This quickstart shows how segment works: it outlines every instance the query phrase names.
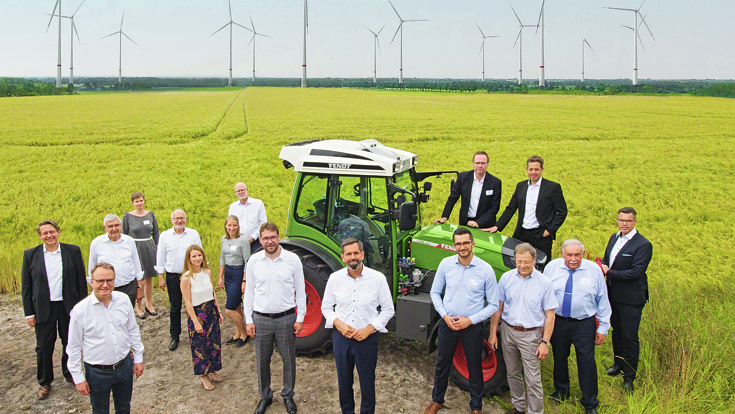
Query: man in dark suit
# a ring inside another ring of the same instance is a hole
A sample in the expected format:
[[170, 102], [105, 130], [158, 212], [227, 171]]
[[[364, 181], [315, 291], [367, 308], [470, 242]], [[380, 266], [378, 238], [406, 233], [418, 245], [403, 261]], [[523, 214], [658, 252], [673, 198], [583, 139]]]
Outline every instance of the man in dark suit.
[[459, 214], [459, 224], [471, 227], [487, 228], [496, 224], [496, 216], [500, 207], [502, 185], [501, 180], [486, 172], [489, 159], [488, 154], [484, 151], [479, 151], [473, 155], [473, 171], [466, 171], [459, 174], [458, 179], [452, 187], [441, 218], [436, 219], [434, 223], [443, 223], [447, 221], [457, 201], [461, 199]]
[[629, 394], [634, 390], [633, 383], [637, 372], [639, 357], [639, 345], [638, 332], [643, 309], [648, 299], [648, 287], [646, 271], [652, 257], [652, 244], [636, 230], [636, 211], [631, 207], [625, 207], [618, 210], [617, 221], [620, 232], [613, 234], [608, 243], [602, 263], [602, 270], [606, 274], [608, 294], [612, 310], [611, 319], [612, 339], [615, 362], [613, 366], [606, 371], [608, 375], [615, 376], [622, 372], [624, 376], [623, 390]]
[[[561, 227], [567, 215], [567, 207], [560, 184], [543, 178], [544, 161], [540, 156], [534, 155], [527, 159], [527, 172], [529, 179], [519, 182], [509, 203], [496, 225], [485, 230], [491, 233], [502, 231], [518, 210], [518, 221], [512, 237], [530, 244], [537, 249], [545, 253], [547, 258], [546, 264], [550, 261], [553, 241], [556, 237], [557, 230]], [[539, 271], [543, 271], [545, 264], [539, 267]]]
[[36, 347], [37, 361], [37, 380], [41, 387], [37, 392], [38, 400], [47, 398], [54, 378], [52, 357], [56, 340], [57, 330], [62, 342], [62, 372], [68, 382], [73, 382], [67, 366], [67, 358], [66, 349], [71, 311], [76, 304], [87, 296], [87, 287], [84, 264], [80, 248], [75, 245], [59, 243], [60, 226], [54, 220], [44, 220], [36, 227], [43, 244], [24, 251], [22, 270], [22, 295], [24, 312], [28, 325], [35, 328], [37, 343]]

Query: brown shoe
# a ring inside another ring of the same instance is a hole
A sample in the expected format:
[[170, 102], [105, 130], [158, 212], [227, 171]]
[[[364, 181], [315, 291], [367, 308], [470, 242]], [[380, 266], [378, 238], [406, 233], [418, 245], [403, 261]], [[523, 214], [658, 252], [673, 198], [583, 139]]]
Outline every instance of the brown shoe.
[[517, 410], [514, 406], [510, 411], [507, 412], [507, 414], [525, 414], [525, 412]]
[[37, 396], [38, 400], [42, 400], [47, 398], [50, 392], [51, 387], [50, 383], [49, 385], [42, 385], [39, 389], [37, 393]]
[[471, 414], [482, 414], [482, 411], [480, 410], [473, 410], [472, 409]]
[[443, 404], [440, 404], [435, 402], [431, 402], [431, 404], [425, 409], [424, 414], [436, 414], [443, 406]]

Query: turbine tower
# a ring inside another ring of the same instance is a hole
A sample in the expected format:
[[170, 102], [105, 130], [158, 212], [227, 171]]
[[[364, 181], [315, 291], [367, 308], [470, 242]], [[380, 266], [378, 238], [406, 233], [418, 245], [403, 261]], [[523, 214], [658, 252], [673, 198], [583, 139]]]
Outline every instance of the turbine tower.
[[[71, 16], [60, 16], [63, 18], [70, 19], [71, 23], [71, 32], [70, 39], [71, 37], [70, 46], [70, 67], [69, 84], [72, 85], [74, 84], [73, 67], [73, 42], [74, 34], [76, 33], [77, 38], [80, 43], [80, 39], [75, 24], [74, 17], [86, 0], [83, 0], [82, 2], [76, 10]], [[51, 20], [55, 15], [51, 14]]]
[[258, 33], [254, 27], [254, 24], [252, 20], [252, 17], [250, 16], [251, 25], [253, 34], [251, 39], [246, 48], [250, 46], [251, 42], [253, 46], [253, 70], [251, 82], [255, 82], [255, 71], [256, 65], [255, 67], [256, 52], [255, 54], [256, 45], [255, 40], [256, 36], [261, 36], [271, 38], [273, 37], [264, 34]]
[[385, 25], [382, 26], [380, 30], [376, 33], [371, 30], [372, 29], [367, 28], [367, 30], [371, 32], [373, 34], [374, 38], [374, 64], [373, 79], [373, 83], [377, 83], [377, 53], [380, 48], [380, 46], [378, 36], [382, 31], [384, 29]]
[[489, 38], [496, 38], [501, 36], [485, 36], [484, 33], [476, 22], [475, 23], [482, 36], [482, 44], [480, 50], [481, 55], [482, 53], [482, 82], [485, 82], [485, 51], [484, 47], [485, 43], [485, 40]]
[[58, 6], [58, 18], [59, 22], [58, 35], [58, 50], [56, 86], [58, 88], [62, 88], [61, 71], [61, 18], [61, 0], [57, 0], [53, 9], [49, 23], [47, 27], [47, 33], [49, 28], [55, 12]]
[[522, 75], [522, 32], [524, 28], [528, 28], [537, 27], [536, 25], [523, 25], [523, 24], [514, 9], [511, 4], [513, 12], [519, 23], [519, 32], [514, 45], [519, 44], [519, 71], [518, 84], [521, 85], [523, 80]]
[[307, 80], [306, 57], [307, 44], [308, 22], [308, 7], [307, 0], [304, 0], [304, 21], [303, 44], [303, 55], [302, 72], [301, 87], [307, 87]]
[[228, 86], [232, 86], [232, 25], [236, 25], [245, 29], [251, 31], [250, 29], [238, 23], [234, 22], [232, 18], [231, 5], [231, 0], [228, 0], [229, 12], [230, 21], [213, 33], [210, 37], [217, 33], [229, 25], [230, 42], [229, 40], [229, 71]]
[[119, 84], [122, 84], [122, 73], [121, 69], [122, 53], [121, 54], [122, 48], [122, 36], [125, 36], [127, 38], [137, 46], [137, 43], [132, 40], [129, 36], [122, 31], [122, 29], [124, 18], [124, 11], [121, 20], [120, 30], [103, 37], [101, 39], [112, 36], [118, 34], [119, 36]]
[[584, 66], [584, 62], [585, 44], [594, 52], [593, 48], [591, 46], [586, 39], [586, 25], [585, 23], [584, 37], [580, 40], [582, 57], [581, 78], [581, 83], [585, 83]]
[[644, 0], [641, 4], [637, 9], [622, 8], [612, 7], [606, 7], [604, 8], [616, 10], [629, 11], [634, 12], [635, 18], [635, 24], [632, 28], [628, 26], [628, 28], [633, 30], [634, 34], [634, 63], [632, 85], [638, 85], [638, 41], [640, 40], [640, 36], [638, 32], [639, 26], [638, 19], [639, 15], [641, 19], [641, 23], [645, 24], [645, 25], [654, 41], [656, 41], [648, 25], [647, 24], [643, 15], [641, 15], [640, 10], [647, 0]]
[[541, 40], [540, 55], [539, 78], [539, 87], [546, 87], [545, 76], [544, 51], [544, 10], [545, 0], [542, 0], [542, 3], [540, 11], [539, 18], [537, 24], [537, 28], [536, 32], [538, 33], [539, 25], [541, 30]]
[[428, 21], [423, 19], [417, 20], [418, 19], [410, 20], [404, 20], [399, 14], [395, 8], [389, 0], [389, 3], [398, 17], [400, 21], [399, 27], [394, 35], [393, 39], [391, 41], [391, 45], [400, 30], [401, 35], [400, 38], [400, 59], [399, 80], [399, 84], [403, 84], [403, 70], [402, 41], [403, 37], [402, 33], [402, 27], [405, 22], [409, 22]]

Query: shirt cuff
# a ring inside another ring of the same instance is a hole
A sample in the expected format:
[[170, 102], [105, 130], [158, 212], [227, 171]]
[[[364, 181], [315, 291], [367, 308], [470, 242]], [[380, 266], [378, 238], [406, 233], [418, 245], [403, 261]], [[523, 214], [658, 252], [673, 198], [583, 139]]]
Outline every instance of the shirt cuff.
[[74, 381], [75, 385], [78, 384], [82, 383], [86, 381], [86, 379], [83, 372], [78, 372], [80, 373], [72, 373], [72, 377]]
[[29, 315], [25, 317], [26, 320], [32, 318], [36, 317], [34, 316], [36, 315]]
[[333, 328], [334, 322], [336, 318], [336, 314], [334, 313], [333, 313], [329, 315], [324, 315], [326, 320], [325, 327], [327, 329]]
[[142, 363], [143, 363], [143, 355], [141, 354], [135, 354], [134, 352], [133, 356], [133, 360], [135, 364]]
[[378, 318], [375, 318], [371, 323], [376, 330], [382, 333], [387, 333], [387, 329], [385, 327]]

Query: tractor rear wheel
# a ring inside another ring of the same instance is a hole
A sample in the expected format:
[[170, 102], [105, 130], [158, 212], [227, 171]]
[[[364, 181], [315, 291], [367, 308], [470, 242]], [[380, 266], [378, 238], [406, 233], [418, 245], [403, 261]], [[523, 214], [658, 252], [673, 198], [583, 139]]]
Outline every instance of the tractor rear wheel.
[[324, 262], [315, 255], [297, 248], [294, 252], [301, 257], [303, 267], [307, 300], [306, 313], [302, 330], [296, 337], [296, 347], [297, 355], [306, 355], [310, 357], [328, 352], [332, 345], [332, 329], [325, 329], [325, 321], [321, 312], [322, 298], [331, 270]]
[[[488, 340], [483, 340], [482, 369], [484, 384], [484, 394], [488, 396], [498, 395], [508, 390], [506, 374], [506, 370], [501, 347], [494, 351], [490, 347]], [[463, 390], [469, 391], [469, 374], [462, 344], [458, 342], [449, 375], [450, 379], [458, 385]]]

